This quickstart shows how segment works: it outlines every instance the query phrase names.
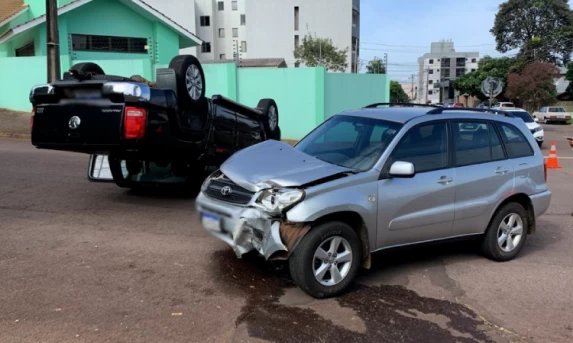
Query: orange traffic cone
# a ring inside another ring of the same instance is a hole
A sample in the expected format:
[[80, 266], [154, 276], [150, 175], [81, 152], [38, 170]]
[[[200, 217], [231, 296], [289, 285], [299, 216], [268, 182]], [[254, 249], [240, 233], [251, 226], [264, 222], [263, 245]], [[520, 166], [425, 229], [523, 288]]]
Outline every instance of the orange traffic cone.
[[557, 156], [556, 144], [557, 143], [553, 142], [552, 143], [549, 156], [546, 163], [547, 167], [547, 168], [554, 169], [562, 168], [559, 164]]

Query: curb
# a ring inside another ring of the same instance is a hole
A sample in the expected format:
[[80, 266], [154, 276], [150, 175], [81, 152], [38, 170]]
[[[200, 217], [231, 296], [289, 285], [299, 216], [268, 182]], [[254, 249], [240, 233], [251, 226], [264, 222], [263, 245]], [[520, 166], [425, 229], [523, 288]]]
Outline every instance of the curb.
[[4, 138], [21, 139], [31, 139], [31, 135], [29, 134], [10, 133], [4, 133], [0, 132], [0, 138]]

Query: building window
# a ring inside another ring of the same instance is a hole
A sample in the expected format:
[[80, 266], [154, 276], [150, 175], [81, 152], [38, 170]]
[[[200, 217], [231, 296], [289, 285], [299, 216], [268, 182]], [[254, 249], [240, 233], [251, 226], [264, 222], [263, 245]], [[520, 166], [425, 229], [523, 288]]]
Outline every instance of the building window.
[[240, 19], [240, 24], [241, 26], [245, 26], [246, 24], [246, 16], [245, 14], [241, 14]]
[[295, 48], [298, 48], [300, 43], [299, 40], [299, 35], [295, 35], [294, 38], [294, 44]]
[[218, 4], [218, 10], [220, 11], [224, 11], [224, 3], [223, 1], [219, 1]]
[[232, 10], [236, 11], [238, 7], [237, 5], [237, 1], [232, 1]]
[[461, 76], [465, 74], [465, 69], [456, 69], [456, 77], [457, 77]]
[[456, 66], [459, 67], [464, 67], [465, 65], [466, 59], [464, 58], [456, 58]]
[[434, 94], [433, 93], [433, 90], [429, 90], [428, 93], [430, 95]]
[[241, 51], [242, 53], [246, 53], [247, 51], [247, 42], [245, 41], [241, 41]]
[[210, 53], [211, 51], [211, 43], [209, 42], [204, 42], [202, 43], [201, 52], [204, 53]]
[[429, 74], [433, 74], [433, 69], [429, 69]]
[[18, 57], [26, 57], [35, 56], [34, 42], [31, 42], [19, 48], [15, 49], [15, 56]]
[[219, 56], [220, 60], [222, 60], [226, 59], [226, 55], [224, 54], [220, 54]]
[[443, 58], [441, 62], [441, 66], [444, 67], [450, 67], [450, 58]]
[[352, 24], [353, 28], [357, 28], [357, 27], [359, 23], [359, 15], [358, 11], [357, 11], [353, 9], [352, 18]]
[[211, 26], [210, 25], [210, 17], [208, 16], [200, 16], [200, 26], [205, 27]]
[[429, 61], [429, 64], [433, 64], [434, 62], [433, 58], [432, 60], [431, 58]]
[[232, 36], [236, 38], [237, 36], [238, 38], [238, 28], [233, 28], [232, 31]]
[[471, 73], [472, 72], [476, 71], [476, 69], [471, 69]]
[[225, 33], [224, 28], [220, 28], [219, 31], [219, 36], [220, 38], [224, 38], [225, 37]]
[[474, 63], [476, 63], [476, 58], [472, 58], [471, 62]]
[[82, 35], [72, 34], [72, 50], [77, 51], [89, 51], [112, 52], [141, 53], [148, 53], [147, 38], [120, 37], [88, 35]]
[[450, 76], [450, 69], [443, 69], [442, 72], [442, 77], [447, 78], [451, 77]]
[[433, 84], [433, 80], [429, 80], [428, 83], [429, 84]]
[[294, 27], [295, 31], [298, 31], [299, 29], [299, 8], [300, 7], [296, 6], [294, 8]]

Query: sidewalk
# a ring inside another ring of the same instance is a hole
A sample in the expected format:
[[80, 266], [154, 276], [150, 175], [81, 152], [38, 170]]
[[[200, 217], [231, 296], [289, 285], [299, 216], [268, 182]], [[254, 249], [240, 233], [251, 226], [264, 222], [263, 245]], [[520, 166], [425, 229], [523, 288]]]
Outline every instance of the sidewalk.
[[9, 138], [15, 138], [30, 139], [30, 113], [14, 111], [6, 109], [0, 108], [0, 137]]

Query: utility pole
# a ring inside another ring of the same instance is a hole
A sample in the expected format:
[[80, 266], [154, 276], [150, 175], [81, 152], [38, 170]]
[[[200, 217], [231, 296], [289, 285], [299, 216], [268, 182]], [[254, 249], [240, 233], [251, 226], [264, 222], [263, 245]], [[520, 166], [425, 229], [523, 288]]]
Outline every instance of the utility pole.
[[411, 74], [411, 78], [410, 76], [411, 82], [411, 98], [413, 102], [414, 99], [414, 84], [415, 74]]
[[53, 82], [57, 80], [61, 77], [60, 65], [59, 36], [57, 6], [57, 0], [46, 0], [46, 5], [47, 49], [47, 76], [48, 82]]

